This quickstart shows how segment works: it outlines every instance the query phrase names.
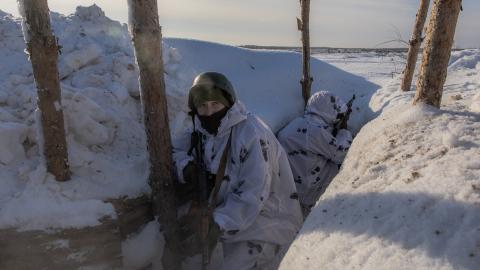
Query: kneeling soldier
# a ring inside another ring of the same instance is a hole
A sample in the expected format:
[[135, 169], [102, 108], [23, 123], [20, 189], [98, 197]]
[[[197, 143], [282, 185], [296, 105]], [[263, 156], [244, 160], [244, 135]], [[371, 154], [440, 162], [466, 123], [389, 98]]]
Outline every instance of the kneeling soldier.
[[338, 97], [326, 91], [321, 91], [314, 94], [310, 97], [306, 107], [304, 115], [293, 120], [283, 129], [278, 133], [278, 138], [287, 153], [296, 184], [303, 213], [305, 217], [307, 216], [314, 205], [338, 171], [352, 142], [352, 136], [346, 125], [355, 96], [349, 101], [347, 105]]
[[[174, 159], [180, 180], [184, 185], [193, 184], [204, 194], [196, 197], [207, 197], [209, 210], [212, 214], [210, 227], [207, 231], [211, 242], [219, 238], [223, 246], [224, 261], [220, 269], [275, 269], [284, 253], [294, 238], [302, 223], [302, 215], [292, 174], [286, 154], [269, 128], [259, 118], [247, 112], [243, 104], [237, 100], [233, 86], [224, 75], [214, 72], [206, 72], [197, 76], [189, 92], [188, 103], [192, 116], [193, 130], [187, 130], [183, 136], [174, 140]], [[188, 248], [188, 241], [183, 248]]]

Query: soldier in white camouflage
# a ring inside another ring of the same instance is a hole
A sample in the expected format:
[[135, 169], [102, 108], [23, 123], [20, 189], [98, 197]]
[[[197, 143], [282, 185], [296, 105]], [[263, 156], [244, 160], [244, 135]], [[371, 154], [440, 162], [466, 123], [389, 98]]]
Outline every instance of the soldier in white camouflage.
[[[257, 117], [247, 111], [242, 103], [237, 99], [232, 85], [224, 75], [214, 72], [206, 72], [197, 76], [189, 92], [189, 107], [193, 115], [194, 129], [200, 134], [202, 149], [201, 153], [205, 169], [215, 178], [221, 162], [221, 157], [231, 136], [229, 151], [226, 160], [224, 175], [216, 198], [217, 202], [213, 212], [213, 221], [218, 229], [223, 249], [224, 258], [220, 269], [276, 269], [283, 254], [293, 240], [302, 223], [302, 215], [290, 166], [285, 152], [270, 129]], [[174, 159], [180, 182], [185, 183], [192, 181], [192, 170], [195, 158], [193, 153], [189, 154], [192, 130], [186, 130], [184, 135], [174, 140]]]
[[319, 91], [310, 97], [307, 104], [304, 115], [293, 120], [283, 129], [278, 133], [278, 138], [287, 153], [294, 177], [303, 213], [306, 218], [311, 209], [334, 177], [337, 173], [344, 159], [352, 141], [352, 137], [351, 133], [346, 126], [346, 122], [341, 126], [334, 125], [340, 120], [338, 116], [343, 116], [348, 109], [345, 103], [338, 97], [326, 91]]

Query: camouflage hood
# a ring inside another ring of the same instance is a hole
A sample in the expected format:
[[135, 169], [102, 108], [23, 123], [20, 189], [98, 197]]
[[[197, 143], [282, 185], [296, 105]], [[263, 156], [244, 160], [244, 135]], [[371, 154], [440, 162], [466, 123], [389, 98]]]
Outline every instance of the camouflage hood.
[[305, 111], [305, 115], [312, 115], [320, 117], [323, 121], [330, 125], [332, 125], [337, 117], [337, 114], [346, 112], [347, 108], [346, 104], [338, 97], [334, 95], [327, 91], [319, 91], [311, 96], [307, 104]]

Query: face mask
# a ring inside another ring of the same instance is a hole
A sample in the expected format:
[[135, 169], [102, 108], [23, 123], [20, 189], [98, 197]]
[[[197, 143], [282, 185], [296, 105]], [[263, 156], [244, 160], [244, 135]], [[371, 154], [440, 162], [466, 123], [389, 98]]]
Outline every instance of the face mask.
[[198, 115], [198, 117], [201, 123], [201, 125], [205, 130], [211, 134], [216, 135], [222, 119], [226, 114], [229, 108], [225, 106], [225, 108], [213, 114], [208, 116], [204, 116]]

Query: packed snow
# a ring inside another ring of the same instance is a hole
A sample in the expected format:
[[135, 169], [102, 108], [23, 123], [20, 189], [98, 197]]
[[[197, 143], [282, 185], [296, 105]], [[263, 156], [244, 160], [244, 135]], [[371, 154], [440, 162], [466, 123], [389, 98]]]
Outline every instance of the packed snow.
[[162, 269], [161, 260], [161, 256], [157, 255], [163, 253], [164, 239], [160, 231], [160, 225], [155, 221], [151, 221], [142, 228], [142, 230], [136, 234], [132, 235], [122, 243], [123, 265], [125, 269], [144, 269], [150, 265], [153, 269]]
[[[480, 264], [480, 92], [480, 49], [453, 51], [441, 109], [410, 105], [414, 92], [403, 93], [398, 90], [404, 58], [399, 54], [319, 54], [312, 58], [313, 91], [330, 90], [347, 101], [355, 93], [354, 112], [348, 124], [357, 135], [340, 172], [315, 207], [282, 264], [282, 269], [463, 269], [477, 269]], [[116, 218], [115, 209], [106, 199], [125, 197], [136, 197], [149, 192], [147, 155], [138, 84], [138, 71], [127, 26], [106, 17], [101, 9], [95, 6], [78, 7], [76, 13], [68, 16], [51, 12], [52, 26], [61, 46], [59, 64], [62, 92], [61, 105], [64, 111], [70, 164], [73, 173], [70, 182], [57, 182], [46, 170], [41, 153], [41, 134], [39, 127], [39, 113], [36, 108], [36, 90], [22, 32], [21, 20], [0, 11], [0, 166], [0, 229], [41, 230], [95, 226], [105, 217]], [[164, 38], [163, 55], [171, 131], [173, 136], [189, 124], [186, 107], [187, 91], [195, 75], [204, 71], [220, 71], [231, 79], [240, 99], [276, 132], [303, 111], [299, 80], [301, 76], [301, 55], [293, 52], [265, 50], [252, 50], [196, 40]], [[163, 238], [157, 225], [150, 223], [123, 243], [124, 265], [138, 269], [152, 263], [160, 269], [157, 255], [163, 250]]]

